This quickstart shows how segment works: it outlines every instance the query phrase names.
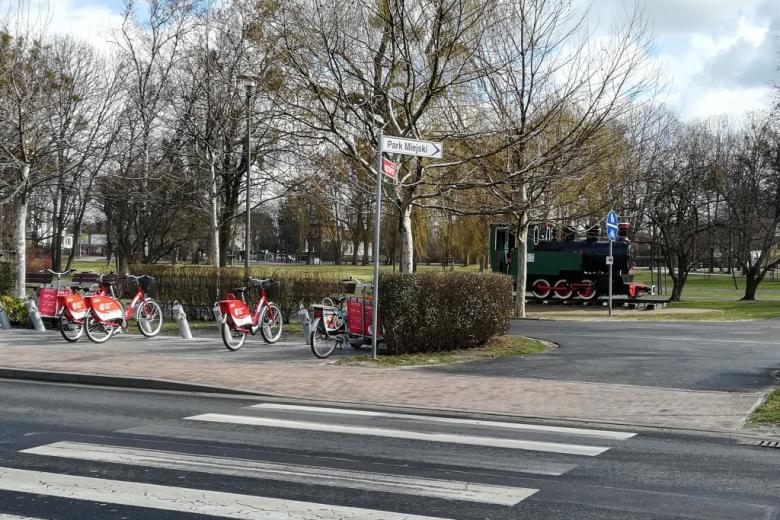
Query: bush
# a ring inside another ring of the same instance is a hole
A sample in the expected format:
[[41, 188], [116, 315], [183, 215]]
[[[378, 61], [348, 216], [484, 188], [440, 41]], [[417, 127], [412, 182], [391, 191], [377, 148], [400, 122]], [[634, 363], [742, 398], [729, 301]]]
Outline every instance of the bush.
[[12, 325], [17, 326], [26, 327], [28, 323], [28, 315], [27, 310], [24, 306], [24, 300], [10, 296], [4, 295], [0, 297], [0, 301]]
[[[154, 297], [160, 302], [167, 315], [174, 301], [181, 303], [190, 319], [212, 319], [212, 309], [213, 303], [244, 283], [244, 269], [236, 267], [218, 268], [207, 266], [139, 265], [133, 265], [130, 272], [137, 275], [146, 274], [154, 276], [156, 280], [156, 293]], [[319, 303], [323, 297], [342, 292], [343, 288], [338, 274], [329, 273], [281, 271], [260, 267], [250, 269], [252, 278], [270, 278], [280, 281], [279, 285], [268, 290], [268, 297], [279, 306], [286, 322], [296, 314], [301, 304], [307, 307], [313, 303]]]
[[8, 262], [0, 262], [0, 294], [6, 294], [11, 292], [14, 290], [15, 280], [15, 271], [14, 273], [15, 264]]
[[388, 352], [393, 355], [453, 350], [483, 346], [493, 335], [505, 332], [508, 328], [513, 306], [511, 278], [505, 275], [466, 273], [423, 273], [419, 274], [384, 274], [380, 280], [380, 311], [383, 317], [384, 331]]

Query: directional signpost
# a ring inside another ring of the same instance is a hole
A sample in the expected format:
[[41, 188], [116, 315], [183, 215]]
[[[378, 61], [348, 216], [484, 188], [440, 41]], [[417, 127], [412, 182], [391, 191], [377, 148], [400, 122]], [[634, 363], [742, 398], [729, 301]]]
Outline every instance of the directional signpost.
[[373, 269], [373, 293], [371, 334], [372, 332], [372, 357], [377, 358], [377, 330], [379, 301], [379, 254], [380, 234], [382, 173], [394, 179], [396, 178], [396, 165], [383, 157], [383, 152], [432, 158], [442, 158], [443, 152], [443, 143], [388, 136], [384, 136], [380, 127], [377, 134], [379, 146], [377, 150], [376, 161], [375, 229], [373, 253], [374, 264]]
[[417, 140], [388, 136], [384, 136], [382, 140], [382, 149], [384, 152], [433, 158], [442, 158], [443, 147], [442, 143], [429, 141]]
[[609, 254], [606, 260], [609, 268], [609, 283], [608, 295], [609, 301], [608, 305], [609, 309], [609, 317], [612, 317], [612, 305], [613, 283], [613, 264], [614, 260], [613, 253], [613, 242], [618, 238], [618, 217], [614, 210], [610, 210], [606, 218], [606, 225], [607, 235], [609, 242]]

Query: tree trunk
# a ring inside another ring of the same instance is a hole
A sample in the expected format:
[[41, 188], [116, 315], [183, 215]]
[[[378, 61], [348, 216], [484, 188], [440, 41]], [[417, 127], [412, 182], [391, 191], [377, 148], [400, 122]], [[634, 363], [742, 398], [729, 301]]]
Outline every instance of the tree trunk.
[[218, 213], [219, 209], [219, 204], [217, 188], [217, 178], [213, 155], [210, 161], [210, 221], [211, 249], [210, 254], [211, 262], [214, 267], [220, 267], [221, 263], [220, 246], [220, 234]]
[[756, 265], [752, 265], [746, 270], [745, 289], [744, 295], [740, 300], [747, 301], [754, 301], [757, 289], [762, 279], [759, 276], [760, 266], [757, 262]]
[[400, 269], [400, 273], [411, 273], [414, 269], [414, 257], [413, 234], [411, 214], [413, 205], [409, 204], [401, 209], [401, 231], [402, 245]]
[[353, 265], [357, 265], [358, 258], [358, 254], [359, 242], [357, 239], [353, 239], [352, 242], [353, 247], [353, 251], [351, 263]]
[[518, 224], [516, 234], [516, 251], [512, 258], [512, 262], [516, 262], [517, 268], [515, 306], [515, 316], [525, 318], [526, 314], [525, 290], [527, 283], [527, 241], [529, 222], [527, 212], [523, 211], [518, 215]]
[[[15, 290], [17, 298], [24, 298], [26, 295], [25, 283], [26, 267], [26, 225], [28, 209], [28, 205], [26, 193], [22, 193], [17, 203], [17, 224], [14, 233], [14, 240], [16, 248], [16, 283]], [[28, 178], [30, 169], [27, 164], [22, 167], [24, 179]]]

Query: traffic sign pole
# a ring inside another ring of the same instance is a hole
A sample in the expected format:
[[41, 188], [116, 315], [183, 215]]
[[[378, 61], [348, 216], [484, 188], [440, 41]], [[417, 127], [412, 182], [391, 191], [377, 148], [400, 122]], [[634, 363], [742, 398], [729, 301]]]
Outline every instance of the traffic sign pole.
[[614, 210], [610, 210], [606, 219], [606, 224], [607, 236], [609, 243], [608, 278], [608, 316], [612, 318], [613, 302], [613, 265], [614, 261], [613, 252], [613, 242], [617, 239], [618, 233], [618, 218]]
[[[609, 284], [608, 295], [609, 298], [608, 309], [609, 307], [608, 316], [612, 318], [612, 308], [613, 304], [612, 300], [613, 292], [613, 265], [611, 261], [609, 264]], [[609, 242], [609, 256], [613, 258], [613, 242], [611, 239]]]
[[375, 226], [373, 256], [374, 264], [373, 268], [372, 313], [372, 358], [377, 359], [377, 349], [379, 293], [379, 260], [380, 242], [382, 186], [383, 132], [380, 125], [377, 135], [376, 170], [375, 216]]

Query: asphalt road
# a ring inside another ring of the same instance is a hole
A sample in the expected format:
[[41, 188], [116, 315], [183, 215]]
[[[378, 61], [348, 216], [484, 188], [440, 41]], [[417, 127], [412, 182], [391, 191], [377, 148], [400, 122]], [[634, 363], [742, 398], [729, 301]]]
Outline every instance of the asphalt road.
[[698, 390], [751, 391], [778, 384], [773, 372], [780, 371], [780, 320], [717, 323], [707, 322], [662, 322], [514, 320], [510, 333], [553, 341], [559, 345], [558, 349], [545, 354], [456, 365], [433, 367], [426, 369], [455, 373], [638, 385]]
[[489, 519], [668, 520], [674, 518], [713, 520], [777, 520], [780, 500], [780, 450], [741, 445], [730, 440], [640, 432], [565, 429], [519, 423], [475, 423], [459, 418], [431, 418], [384, 410], [380, 414], [295, 402], [287, 404], [251, 399], [109, 389], [26, 382], [0, 381], [0, 518], [93, 519], [271, 518], [276, 519]]

